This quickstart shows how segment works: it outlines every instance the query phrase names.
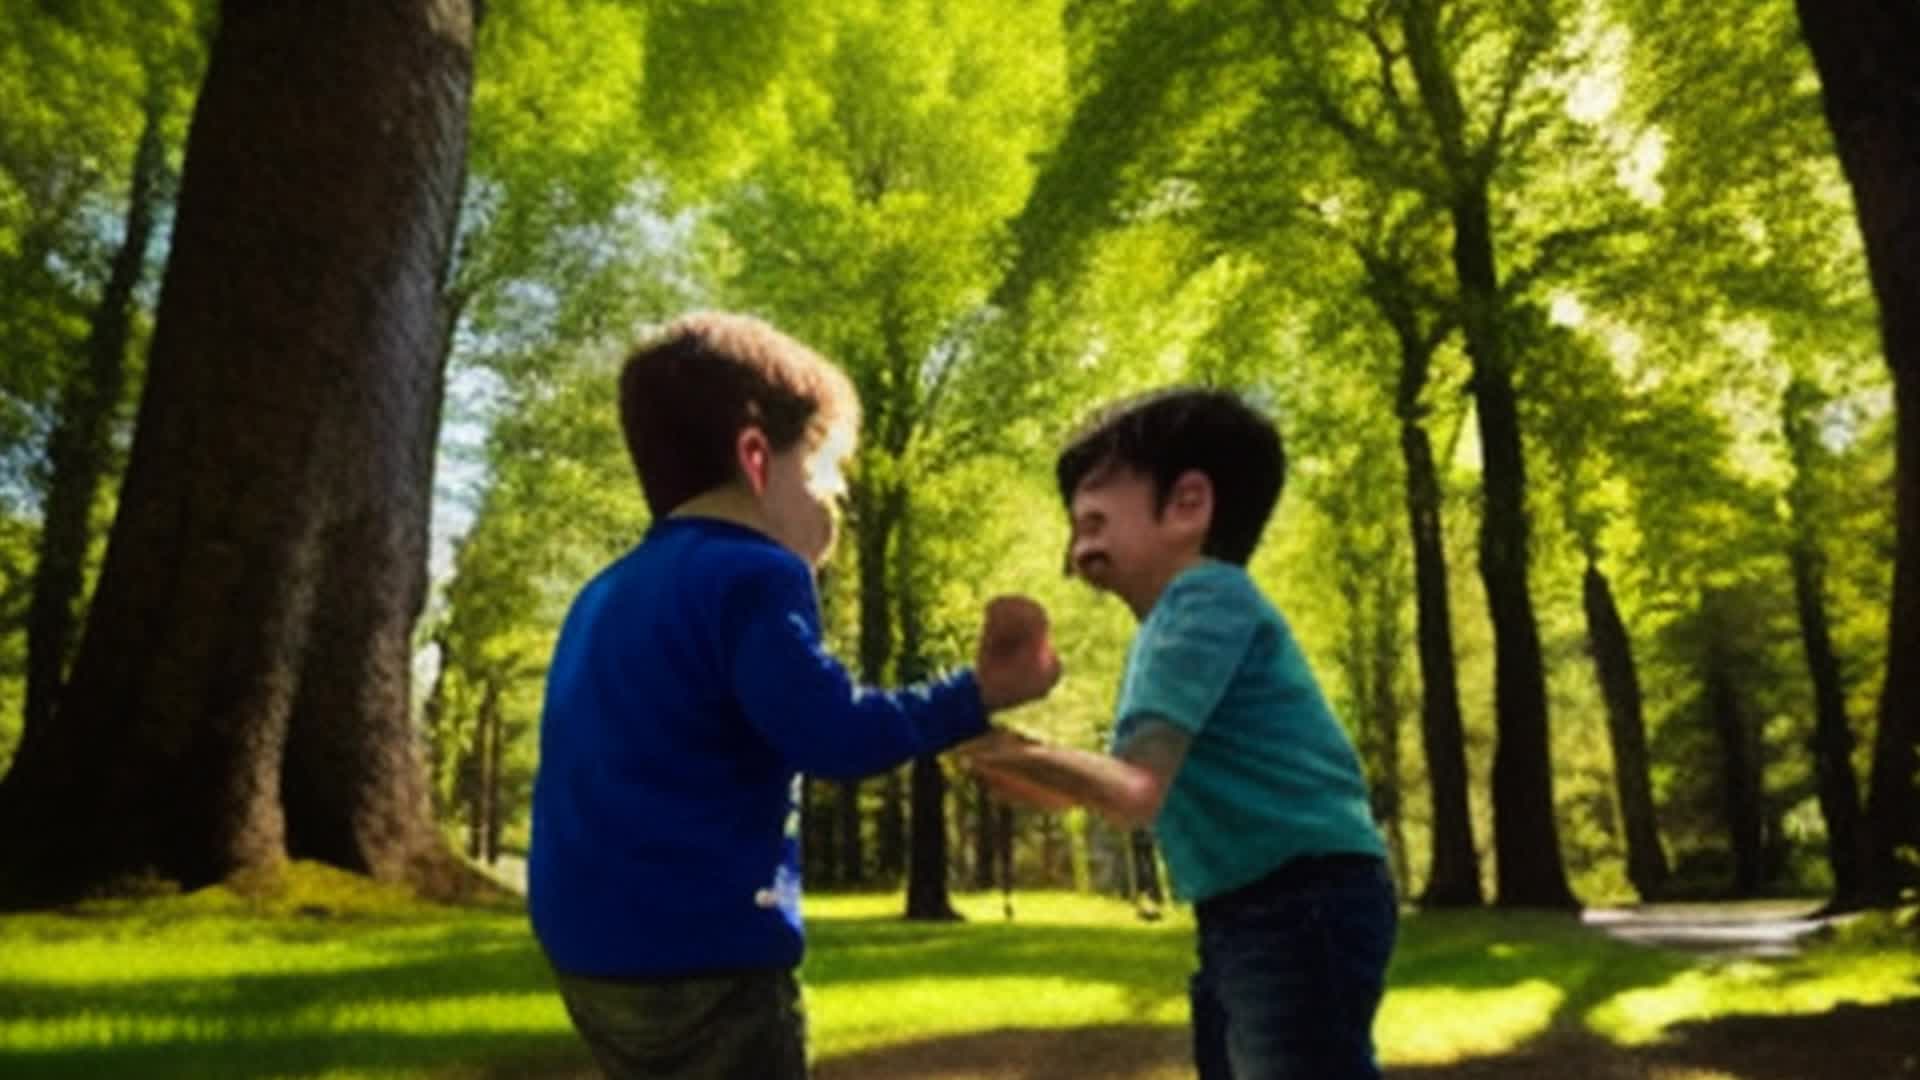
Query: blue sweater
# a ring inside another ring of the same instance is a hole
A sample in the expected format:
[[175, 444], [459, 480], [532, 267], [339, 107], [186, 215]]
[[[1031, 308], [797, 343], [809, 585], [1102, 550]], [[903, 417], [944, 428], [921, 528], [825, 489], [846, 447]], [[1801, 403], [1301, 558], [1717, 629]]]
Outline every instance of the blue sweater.
[[985, 731], [986, 717], [971, 673], [892, 693], [857, 687], [822, 644], [813, 578], [804, 561], [758, 532], [711, 519], [669, 518], [655, 524], [642, 543], [591, 580], [576, 598], [560, 633], [548, 675], [532, 809], [528, 904], [535, 932], [556, 969], [573, 975], [643, 977], [794, 967], [804, 944], [799, 907], [798, 773], [834, 779], [871, 775]]

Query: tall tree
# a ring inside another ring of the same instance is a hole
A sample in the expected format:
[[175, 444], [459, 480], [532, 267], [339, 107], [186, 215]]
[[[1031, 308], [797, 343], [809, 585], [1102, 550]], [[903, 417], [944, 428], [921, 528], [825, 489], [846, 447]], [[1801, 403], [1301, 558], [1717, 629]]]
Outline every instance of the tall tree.
[[1659, 899], [1666, 890], [1669, 867], [1656, 822], [1640, 678], [1631, 641], [1614, 595], [1611, 579], [1602, 571], [1596, 545], [1589, 547], [1582, 582], [1583, 607], [1587, 618], [1589, 646], [1606, 706], [1609, 738], [1613, 753], [1615, 790], [1626, 838], [1628, 880], [1644, 902]]
[[1667, 890], [1670, 865], [1656, 819], [1640, 663], [1607, 563], [1606, 534], [1620, 531], [1624, 482], [1616, 473], [1632, 474], [1649, 452], [1640, 443], [1646, 429], [1631, 422], [1648, 410], [1624, 385], [1612, 359], [1594, 338], [1553, 322], [1547, 312], [1534, 311], [1521, 338], [1536, 360], [1527, 383], [1537, 441], [1553, 471], [1549, 479], [1567, 536], [1577, 546], [1582, 566], [1580, 592], [1586, 643], [1604, 706], [1616, 805], [1625, 840], [1627, 880], [1643, 900], [1655, 900]]
[[1452, 253], [1463, 335], [1473, 366], [1473, 388], [1483, 463], [1484, 499], [1478, 560], [1496, 636], [1495, 696], [1499, 730], [1492, 780], [1498, 901], [1504, 905], [1562, 907], [1575, 905], [1561, 861], [1548, 750], [1547, 698], [1538, 627], [1528, 580], [1531, 558], [1526, 466], [1514, 382], [1515, 361], [1505, 323], [1509, 286], [1498, 272], [1492, 195], [1493, 171], [1506, 151], [1508, 108], [1537, 59], [1552, 45], [1554, 15], [1546, 5], [1533, 5], [1501, 60], [1502, 78], [1477, 138], [1455, 68], [1464, 43], [1450, 39], [1437, 2], [1408, 0], [1398, 6], [1407, 66], [1438, 148], [1444, 194], [1453, 225]]
[[[972, 318], [993, 278], [1002, 224], [1023, 201], [1032, 171], [1027, 162], [1055, 109], [1060, 49], [1052, 4], [960, 9], [932, 3], [858, 3], [831, 12], [826, 55], [811, 75], [786, 89], [792, 144], [778, 149], [720, 198], [713, 218], [731, 299], [764, 311], [847, 368], [863, 399], [862, 449], [849, 485], [849, 526], [859, 574], [859, 675], [870, 682], [886, 681], [898, 671], [898, 610], [892, 566], [911, 485], [990, 449], [1009, 415], [973, 416], [981, 387], [1028, 384], [1024, 355], [983, 350]], [[849, 881], [863, 866], [857, 785], [849, 784], [840, 794], [842, 880]]]
[[1479, 906], [1483, 898], [1469, 803], [1469, 784], [1454, 651], [1448, 569], [1441, 518], [1443, 490], [1426, 422], [1430, 414], [1429, 387], [1435, 352], [1454, 328], [1443, 307], [1426, 300], [1406, 255], [1361, 243], [1354, 248], [1366, 269], [1366, 292], [1392, 331], [1400, 354], [1393, 409], [1399, 422], [1408, 530], [1414, 555], [1417, 648], [1422, 682], [1421, 729], [1432, 804], [1429, 875], [1419, 898], [1423, 907]]
[[293, 854], [393, 879], [422, 879], [445, 864], [431, 827], [409, 712], [410, 629], [424, 599], [426, 533], [446, 319], [439, 302], [464, 172], [474, 12], [462, 0], [417, 0], [404, 4], [357, 3], [320, 19], [302, 9], [231, 4], [222, 13], [188, 143], [172, 257], [168, 263], [135, 439], [93, 611], [47, 738], [26, 744], [0, 791], [0, 877], [11, 903], [57, 901], [142, 870], [195, 887]]
[[1782, 403], [1782, 422], [1792, 470], [1786, 501], [1791, 520], [1790, 558], [1801, 641], [1814, 691], [1815, 729], [1809, 745], [1814, 757], [1818, 797], [1827, 828], [1828, 857], [1835, 881], [1831, 909], [1848, 910], [1872, 901], [1865, 877], [1869, 855], [1853, 758], [1855, 739], [1847, 711], [1841, 666], [1833, 641], [1828, 610], [1825, 552], [1817, 522], [1821, 518], [1814, 473], [1821, 454], [1817, 430], [1822, 394], [1810, 381], [1801, 376], [1790, 381]]
[[197, 0], [171, 0], [135, 15], [99, 0], [79, 0], [56, 5], [18, 5], [0, 16], [0, 97], [16, 104], [0, 144], [0, 292], [8, 301], [0, 315], [0, 493], [0, 503], [30, 505], [39, 538], [32, 571], [17, 577], [32, 597], [23, 618], [0, 621], [3, 635], [24, 627], [26, 658], [20, 716], [0, 720], [0, 745], [11, 751], [12, 720], [31, 730], [45, 724], [72, 653], [123, 453], [128, 390], [137, 387], [140, 368], [135, 358], [150, 322], [150, 296], [143, 286], [155, 240], [163, 239], [172, 199], [171, 164], [204, 51]]
[[[1519, 300], [1546, 287], [1581, 253], [1630, 226], [1614, 176], [1616, 161], [1593, 130], [1570, 115], [1560, 74], [1581, 64], [1571, 6], [1546, 0], [1492, 11], [1455, 3], [1408, 0], [1349, 12], [1320, 5], [1142, 4], [1085, 14], [1079, 106], [1015, 234], [1024, 242], [1009, 281], [1025, 283], [1055, 273], [1086, 246], [1084, 233], [1111, 223], [1171, 218], [1198, 223], [1225, 246], [1270, 245], [1276, 230], [1365, 221], [1374, 207], [1386, 228], [1438, 217], [1452, 234], [1435, 254], [1450, 268], [1427, 319], [1460, 327], [1470, 360], [1484, 495], [1480, 565], [1495, 629], [1498, 742], [1493, 785], [1501, 903], [1562, 908], [1574, 903], [1557, 845], [1541, 649], [1529, 588], [1527, 480], [1515, 380], [1521, 357], [1508, 339]], [[1296, 243], [1290, 269], [1325, 267], [1331, 253]]]
[[80, 603], [94, 511], [110, 465], [112, 423], [126, 391], [136, 290], [143, 275], [166, 167], [162, 129], [165, 89], [157, 86], [147, 97], [141, 135], [135, 152], [123, 237], [92, 320], [85, 346], [86, 362], [74, 374], [63, 391], [48, 454], [50, 470], [28, 625], [28, 661], [24, 731], [39, 732], [49, 722], [80, 620]]
[[1910, 61], [1912, 47], [1920, 38], [1920, 11], [1908, 4], [1855, 0], [1828, 3], [1800, 0], [1795, 6], [1821, 82], [1826, 114], [1842, 166], [1853, 194], [1871, 280], [1878, 299], [1882, 347], [1893, 376], [1896, 417], [1896, 550], [1888, 625], [1887, 668], [1881, 696], [1867, 811], [1872, 830], [1869, 872], [1873, 887], [1882, 899], [1892, 899], [1896, 882], [1920, 877], [1912, 863], [1902, 869], [1899, 848], [1920, 849], [1920, 682], [1920, 592], [1920, 303], [1920, 97], [1920, 75]]

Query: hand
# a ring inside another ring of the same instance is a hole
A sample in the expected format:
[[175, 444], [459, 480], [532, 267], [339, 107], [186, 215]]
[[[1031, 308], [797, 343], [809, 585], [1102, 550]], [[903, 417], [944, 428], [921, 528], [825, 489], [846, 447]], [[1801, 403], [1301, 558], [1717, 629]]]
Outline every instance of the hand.
[[975, 663], [975, 675], [985, 707], [990, 711], [1010, 708], [1044, 697], [1060, 679], [1061, 664], [1052, 647], [1046, 612], [1037, 602], [1022, 596], [1004, 596], [993, 599], [987, 606]]

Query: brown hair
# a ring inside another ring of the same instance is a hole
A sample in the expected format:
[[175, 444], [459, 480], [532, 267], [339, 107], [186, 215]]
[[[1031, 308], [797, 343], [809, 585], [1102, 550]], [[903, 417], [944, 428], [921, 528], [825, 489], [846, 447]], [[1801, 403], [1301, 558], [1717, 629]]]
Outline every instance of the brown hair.
[[776, 452], [788, 450], [804, 439], [809, 447], [820, 445], [835, 428], [858, 428], [859, 398], [845, 374], [814, 351], [758, 319], [738, 314], [703, 312], [677, 318], [656, 337], [638, 347], [625, 362], [619, 381], [619, 408], [624, 435], [650, 511], [662, 517], [692, 497], [734, 481], [738, 475], [733, 449], [739, 432], [750, 426], [759, 426]]

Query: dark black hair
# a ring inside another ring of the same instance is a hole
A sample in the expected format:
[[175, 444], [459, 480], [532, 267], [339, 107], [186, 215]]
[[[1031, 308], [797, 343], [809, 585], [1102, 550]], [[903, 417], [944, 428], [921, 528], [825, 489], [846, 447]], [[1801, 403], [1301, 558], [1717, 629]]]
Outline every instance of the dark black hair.
[[1156, 514], [1163, 511], [1177, 477], [1194, 469], [1207, 476], [1213, 488], [1214, 514], [1202, 549], [1205, 555], [1243, 566], [1252, 555], [1284, 487], [1286, 462], [1281, 437], [1273, 422], [1231, 392], [1211, 389], [1183, 388], [1157, 391], [1109, 405], [1095, 414], [1061, 451], [1055, 467], [1062, 502], [1070, 508], [1074, 493], [1091, 474], [1112, 467], [1129, 468], [1153, 478]]

